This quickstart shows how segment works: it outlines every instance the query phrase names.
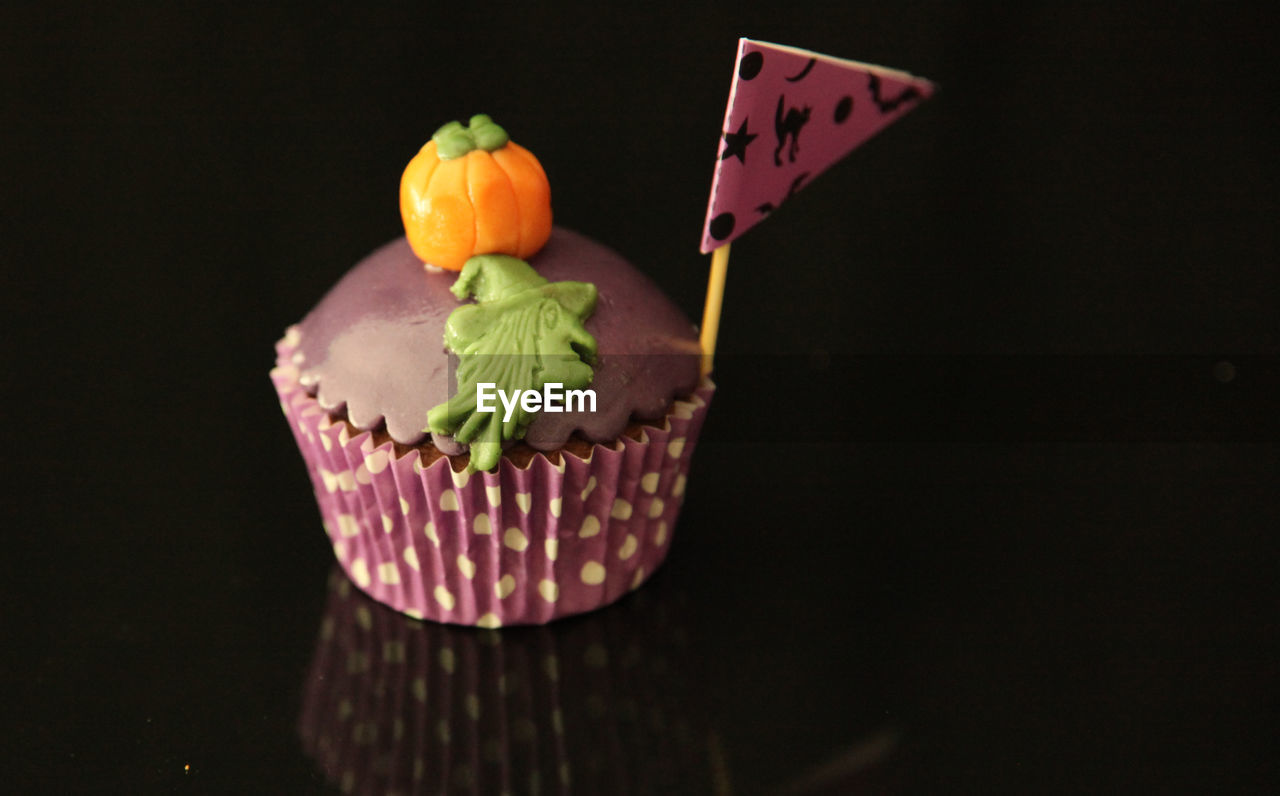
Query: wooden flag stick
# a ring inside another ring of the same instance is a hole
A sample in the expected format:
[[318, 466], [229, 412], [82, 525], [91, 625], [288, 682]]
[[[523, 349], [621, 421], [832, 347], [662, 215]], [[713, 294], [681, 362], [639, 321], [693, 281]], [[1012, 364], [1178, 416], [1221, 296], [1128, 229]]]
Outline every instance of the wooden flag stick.
[[730, 245], [726, 243], [713, 251], [710, 272], [702, 322], [700, 342], [702, 352], [701, 375], [705, 377], [711, 372], [716, 345], [729, 257]]

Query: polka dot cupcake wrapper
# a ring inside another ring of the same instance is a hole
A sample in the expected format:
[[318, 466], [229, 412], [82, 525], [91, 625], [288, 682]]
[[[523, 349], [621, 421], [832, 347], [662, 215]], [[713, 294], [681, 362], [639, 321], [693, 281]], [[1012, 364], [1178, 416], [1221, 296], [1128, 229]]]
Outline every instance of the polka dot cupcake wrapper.
[[331, 782], [345, 793], [660, 793], [679, 793], [682, 782], [708, 781], [702, 736], [693, 726], [705, 717], [687, 683], [688, 648], [670, 592], [651, 602], [645, 593], [600, 617], [583, 622], [496, 632], [414, 622], [363, 597], [339, 570], [330, 578], [330, 593], [302, 699], [299, 733], [304, 749]]
[[644, 426], [640, 441], [624, 437], [611, 445], [595, 444], [586, 460], [565, 453], [557, 465], [539, 454], [523, 469], [503, 459], [496, 472], [456, 473], [443, 456], [425, 468], [416, 452], [397, 459], [391, 442], [376, 447], [369, 432], [350, 436], [344, 423], [336, 423], [298, 383], [298, 371], [291, 361], [295, 343], [288, 336], [277, 345], [278, 360], [271, 376], [311, 477], [324, 524], [336, 556], [353, 582], [376, 600], [416, 618], [481, 627], [542, 623], [606, 606], [641, 584], [664, 561], [685, 490], [687, 469], [715, 386], [706, 380], [687, 401], [677, 401], [658, 427]]

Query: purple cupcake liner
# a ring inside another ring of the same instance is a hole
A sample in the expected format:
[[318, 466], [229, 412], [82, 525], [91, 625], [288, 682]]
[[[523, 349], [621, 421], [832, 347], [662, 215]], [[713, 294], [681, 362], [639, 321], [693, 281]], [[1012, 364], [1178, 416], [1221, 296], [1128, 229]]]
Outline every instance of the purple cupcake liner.
[[299, 383], [292, 357], [298, 341], [293, 328], [277, 345], [277, 366], [270, 374], [310, 475], [322, 518], [338, 561], [354, 583], [373, 598], [414, 618], [482, 627], [543, 623], [605, 606], [642, 584], [665, 559], [685, 489], [687, 471], [715, 385], [705, 379], [688, 401], [677, 401], [658, 426], [644, 426], [639, 442], [624, 436], [610, 445], [595, 444], [586, 460], [563, 451], [559, 465], [537, 454], [524, 469], [503, 458], [496, 472], [455, 473], [444, 456], [424, 468], [416, 451], [397, 459], [391, 442], [376, 447], [369, 432], [350, 435], [344, 422], [335, 423]]

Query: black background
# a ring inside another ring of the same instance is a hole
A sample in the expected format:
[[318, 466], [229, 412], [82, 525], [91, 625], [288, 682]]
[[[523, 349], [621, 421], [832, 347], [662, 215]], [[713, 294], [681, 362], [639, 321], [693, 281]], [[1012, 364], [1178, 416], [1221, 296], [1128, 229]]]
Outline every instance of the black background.
[[[356, 259], [400, 232], [396, 193], [402, 166], [442, 121], [488, 111], [543, 161], [552, 182], [557, 220], [607, 241], [643, 267], [696, 319], [707, 265], [696, 249], [737, 38], [741, 34], [905, 69], [939, 82], [938, 95], [835, 168], [734, 246], [712, 407], [670, 561], [637, 605], [551, 627], [553, 637], [638, 621], [658, 603], [689, 642], [677, 664], [700, 701], [682, 786], [688, 793], [849, 792], [873, 788], [916, 792], [1263, 791], [1277, 779], [1276, 583], [1280, 279], [1277, 275], [1277, 13], [1241, 3], [765, 3], [515, 11], [495, 4], [400, 4], [380, 8], [31, 4], [0, 15], [5, 171], [0, 230], [5, 273], [5, 393], [4, 776], [25, 790], [309, 792], [341, 781], [303, 754], [297, 722], [333, 559], [267, 377], [274, 343]], [[820, 789], [808, 776], [871, 739], [895, 738], [888, 751]]]

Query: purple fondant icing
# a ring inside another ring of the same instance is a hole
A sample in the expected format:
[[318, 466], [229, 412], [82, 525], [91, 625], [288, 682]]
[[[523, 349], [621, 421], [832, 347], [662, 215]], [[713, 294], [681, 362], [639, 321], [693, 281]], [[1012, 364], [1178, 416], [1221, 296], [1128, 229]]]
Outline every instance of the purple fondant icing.
[[[458, 273], [426, 271], [403, 237], [375, 251], [344, 276], [298, 326], [300, 383], [330, 412], [345, 407], [348, 420], [360, 430], [373, 429], [385, 420], [387, 432], [395, 441], [414, 445], [429, 435], [424, 431], [428, 409], [448, 399], [453, 377], [443, 339], [444, 323], [460, 302], [448, 291]], [[598, 354], [591, 387], [597, 394], [597, 412], [541, 413], [530, 426], [524, 440], [539, 450], [561, 448], [575, 430], [595, 443], [616, 439], [631, 418], [659, 419], [675, 397], [691, 393], [698, 381], [698, 344], [696, 330], [682, 312], [647, 278], [611, 249], [575, 232], [556, 227], [545, 247], [528, 262], [549, 281], [571, 280], [594, 283], [598, 291], [597, 307], [584, 326], [597, 340]], [[436, 439], [434, 444], [449, 455], [466, 449], [447, 439]]]

